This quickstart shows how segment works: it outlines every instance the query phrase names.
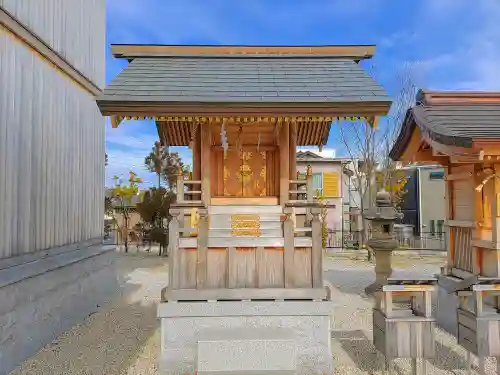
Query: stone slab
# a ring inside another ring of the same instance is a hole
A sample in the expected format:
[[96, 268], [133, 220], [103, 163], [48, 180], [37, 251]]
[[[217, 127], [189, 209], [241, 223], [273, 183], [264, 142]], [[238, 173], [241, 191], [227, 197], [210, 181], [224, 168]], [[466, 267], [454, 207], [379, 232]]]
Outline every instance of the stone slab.
[[297, 375], [318, 375], [329, 374], [333, 372], [331, 345], [331, 317], [335, 304], [331, 302], [302, 302], [289, 301], [279, 302], [264, 301], [260, 302], [227, 302], [173, 303], [164, 303], [159, 305], [159, 315], [161, 319], [161, 334], [160, 375], [177, 375], [197, 372], [197, 348], [199, 337], [203, 337], [203, 332], [228, 331], [244, 329], [257, 330], [280, 329], [289, 330], [294, 335], [296, 344], [296, 354]]
[[243, 371], [287, 371], [293, 373], [296, 369], [296, 347], [295, 338], [291, 330], [279, 329], [236, 329], [232, 330], [224, 330], [206, 331], [201, 333], [198, 341], [197, 360], [197, 371], [199, 375], [218, 373], [234, 374]]
[[331, 301], [268, 301], [262, 302], [248, 301], [221, 301], [219, 302], [187, 302], [161, 303], [158, 307], [158, 318], [164, 318], [187, 317], [219, 317], [244, 316], [330, 316], [338, 305]]

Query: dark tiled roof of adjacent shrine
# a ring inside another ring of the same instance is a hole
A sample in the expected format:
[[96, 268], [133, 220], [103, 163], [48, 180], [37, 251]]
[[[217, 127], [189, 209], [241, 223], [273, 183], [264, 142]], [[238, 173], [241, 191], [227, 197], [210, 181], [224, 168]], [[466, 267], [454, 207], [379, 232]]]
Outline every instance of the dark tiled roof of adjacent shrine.
[[390, 153], [391, 158], [396, 160], [401, 156], [408, 145], [415, 127], [419, 128], [423, 135], [438, 143], [449, 146], [455, 146], [467, 148], [471, 148], [474, 140], [500, 139], [500, 93], [486, 92], [428, 92], [421, 90], [417, 96], [416, 104], [407, 111], [400, 133]]
[[184, 103], [251, 103], [255, 104], [284, 103], [314, 103], [391, 102], [386, 93], [363, 69], [356, 61], [363, 59], [354, 56], [334, 54], [318, 54], [226, 54], [174, 55], [170, 54], [128, 57], [131, 62], [107, 87], [98, 99], [99, 103], [110, 101], [130, 101]]

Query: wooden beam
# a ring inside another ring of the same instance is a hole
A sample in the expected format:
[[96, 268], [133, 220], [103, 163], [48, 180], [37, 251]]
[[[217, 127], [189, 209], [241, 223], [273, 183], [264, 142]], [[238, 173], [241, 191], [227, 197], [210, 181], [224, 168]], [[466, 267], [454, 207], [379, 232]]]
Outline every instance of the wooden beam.
[[452, 220], [447, 220], [446, 223], [447, 226], [454, 227], [474, 228], [477, 226], [477, 223], [474, 221], [453, 220]]
[[230, 57], [235, 57], [235, 55], [249, 56], [256, 55], [272, 55], [279, 54], [280, 56], [295, 55], [326, 55], [348, 57], [356, 60], [370, 58], [374, 55], [376, 49], [375, 45], [340, 45], [318, 46], [230, 46], [224, 45], [216, 46], [176, 45], [149, 45], [145, 44], [141, 45], [137, 44], [133, 45], [113, 44], [111, 47], [111, 51], [115, 58], [129, 58], [150, 56], [195, 55], [227, 55]]
[[473, 175], [473, 173], [471, 172], [466, 172], [468, 173], [463, 173], [451, 174], [446, 176], [446, 181], [462, 180], [466, 180], [470, 179]]

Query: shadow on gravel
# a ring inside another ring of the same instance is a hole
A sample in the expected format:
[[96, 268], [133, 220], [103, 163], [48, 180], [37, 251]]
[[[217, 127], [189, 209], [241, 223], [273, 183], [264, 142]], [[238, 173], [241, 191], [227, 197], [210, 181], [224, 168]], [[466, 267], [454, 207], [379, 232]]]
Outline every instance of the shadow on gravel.
[[[90, 316], [81, 324], [74, 327], [61, 335], [51, 343], [47, 345], [10, 375], [29, 375], [33, 374], [48, 375], [56, 374], [73, 375], [95, 374], [106, 375], [123, 375], [140, 354], [146, 343], [159, 330], [159, 322], [156, 315], [160, 292], [158, 284], [149, 289], [149, 293], [157, 298], [145, 298], [150, 281], [143, 279], [138, 279], [134, 273], [141, 272], [146, 274], [163, 266], [167, 259], [156, 256], [130, 255], [120, 255], [117, 261], [117, 275], [121, 285], [121, 297], [106, 305]], [[162, 274], [157, 278], [163, 283], [164, 274]], [[134, 300], [129, 299], [131, 295], [135, 295]]]
[[384, 357], [377, 351], [372, 342], [372, 340], [367, 337], [363, 331], [359, 330], [352, 330], [348, 331], [344, 330], [340, 330], [332, 332], [331, 338], [339, 342], [342, 348], [356, 365], [361, 370], [370, 374], [376, 371], [382, 371], [384, 368]]
[[364, 291], [365, 287], [371, 284], [376, 279], [372, 270], [358, 270], [354, 269], [340, 270], [336, 269], [334, 270], [328, 270], [324, 272], [324, 278], [342, 293], [355, 295], [359, 295], [364, 298], [367, 298]]

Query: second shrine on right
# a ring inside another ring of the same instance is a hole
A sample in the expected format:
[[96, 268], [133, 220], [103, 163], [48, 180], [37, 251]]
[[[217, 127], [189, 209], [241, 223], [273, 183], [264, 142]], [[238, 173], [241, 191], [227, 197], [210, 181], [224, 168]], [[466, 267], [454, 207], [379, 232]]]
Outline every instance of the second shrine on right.
[[436, 317], [439, 325], [457, 337], [458, 341], [468, 352], [479, 356], [480, 368], [484, 370], [484, 357], [500, 357], [500, 135], [500, 93], [484, 92], [433, 92], [421, 90], [417, 93], [416, 103], [407, 112], [398, 137], [390, 153], [392, 160], [409, 163], [438, 164], [445, 168], [446, 191], [445, 196], [447, 210], [446, 227], [447, 263], [438, 278], [438, 289]]

